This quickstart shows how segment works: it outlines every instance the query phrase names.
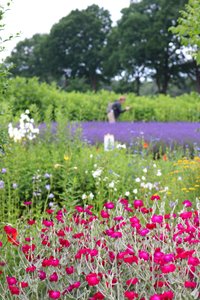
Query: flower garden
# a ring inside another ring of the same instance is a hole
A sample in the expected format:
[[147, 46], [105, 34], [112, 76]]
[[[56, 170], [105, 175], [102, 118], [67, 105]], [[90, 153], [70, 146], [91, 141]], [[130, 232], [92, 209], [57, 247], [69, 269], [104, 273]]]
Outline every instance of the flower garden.
[[104, 122], [72, 122], [67, 124], [61, 119], [55, 123], [36, 124], [27, 109], [16, 124], [9, 123], [1, 137], [0, 166], [0, 198], [1, 202], [0, 221], [0, 299], [10, 299], [35, 300], [43, 299], [128, 300], [137, 299], [141, 300], [200, 299], [200, 210], [200, 126], [198, 122], [151, 123], [137, 122], [119, 122], [115, 124]]

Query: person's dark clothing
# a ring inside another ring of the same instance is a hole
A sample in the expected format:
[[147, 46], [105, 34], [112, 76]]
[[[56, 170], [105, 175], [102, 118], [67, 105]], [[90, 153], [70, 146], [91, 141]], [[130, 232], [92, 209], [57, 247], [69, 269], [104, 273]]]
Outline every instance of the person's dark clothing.
[[114, 115], [115, 119], [117, 119], [121, 113], [125, 112], [126, 110], [127, 109], [122, 109], [121, 103], [117, 100], [112, 104], [112, 108]]

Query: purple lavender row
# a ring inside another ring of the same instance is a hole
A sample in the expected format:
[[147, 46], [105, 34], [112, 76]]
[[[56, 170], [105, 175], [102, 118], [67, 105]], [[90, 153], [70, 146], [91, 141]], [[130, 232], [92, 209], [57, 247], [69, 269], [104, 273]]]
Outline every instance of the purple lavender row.
[[[70, 123], [69, 126], [73, 135], [79, 127], [81, 130], [81, 139], [91, 144], [103, 143], [105, 134], [114, 134], [115, 140], [121, 143], [132, 144], [136, 139], [141, 138], [145, 141], [151, 143], [157, 142], [161, 141], [169, 144], [176, 143], [181, 144], [194, 143], [198, 146], [200, 146], [200, 123], [194, 122], [195, 123], [187, 122], [172, 122], [168, 123], [156, 122], [119, 122], [112, 124], [106, 122], [96, 121], [91, 122], [80, 122]], [[55, 133], [56, 131], [56, 123], [52, 123], [52, 132]], [[44, 123], [41, 127], [41, 129], [45, 127]]]

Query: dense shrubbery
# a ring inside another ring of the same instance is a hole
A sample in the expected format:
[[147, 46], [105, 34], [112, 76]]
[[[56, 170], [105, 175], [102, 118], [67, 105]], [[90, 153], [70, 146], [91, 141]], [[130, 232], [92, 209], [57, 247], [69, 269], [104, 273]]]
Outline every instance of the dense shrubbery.
[[[35, 117], [39, 121], [43, 121], [47, 119], [56, 120], [60, 115], [67, 120], [85, 121], [98, 120], [106, 120], [106, 110], [108, 103], [117, 99], [119, 95], [108, 91], [102, 91], [98, 93], [88, 92], [87, 93], [67, 92], [60, 90], [54, 85], [48, 85], [44, 83], [39, 83], [36, 78], [28, 79], [22, 78], [10, 79], [8, 90], [6, 96], [1, 96], [2, 108], [1, 113], [14, 115], [17, 117], [26, 109], [28, 109], [39, 116]], [[121, 120], [132, 121], [196, 121], [200, 121], [200, 96], [194, 93], [192, 94], [187, 94], [173, 98], [166, 95], [161, 95], [149, 97], [138, 97], [133, 94], [127, 94], [127, 105], [133, 106], [132, 110], [121, 116]]]

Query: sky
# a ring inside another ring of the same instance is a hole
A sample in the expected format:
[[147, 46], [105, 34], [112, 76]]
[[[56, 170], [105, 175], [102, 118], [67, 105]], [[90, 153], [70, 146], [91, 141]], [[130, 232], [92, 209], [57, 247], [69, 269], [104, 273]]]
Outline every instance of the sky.
[[[23, 40], [26, 38], [31, 38], [34, 34], [38, 33], [42, 34], [45, 33], [49, 33], [52, 26], [56, 23], [58, 23], [61, 18], [67, 16], [72, 10], [79, 9], [79, 10], [86, 9], [89, 5], [95, 4], [106, 9], [110, 12], [113, 23], [114, 24], [120, 19], [121, 15], [120, 11], [124, 8], [129, 6], [131, 0], [13, 0], [8, 11], [5, 13], [5, 17], [3, 18], [3, 22], [5, 25], [5, 29], [1, 33], [2, 38], [6, 37], [20, 33], [20, 36], [4, 44], [6, 50], [0, 53], [0, 60], [4, 59], [5, 57], [9, 55], [19, 41]], [[8, 2], [7, 0], [1, 0], [1, 5], [5, 6], [4, 4]]]

